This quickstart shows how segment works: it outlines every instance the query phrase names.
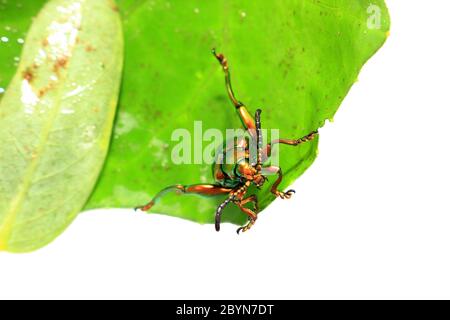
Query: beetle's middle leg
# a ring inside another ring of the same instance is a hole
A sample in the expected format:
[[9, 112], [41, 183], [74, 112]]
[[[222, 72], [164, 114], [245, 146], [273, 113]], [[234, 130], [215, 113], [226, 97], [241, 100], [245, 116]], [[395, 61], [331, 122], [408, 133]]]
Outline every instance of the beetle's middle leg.
[[135, 208], [135, 211], [139, 209], [143, 211], [147, 211], [151, 209], [157, 202], [161, 197], [170, 192], [176, 192], [180, 194], [197, 194], [201, 195], [212, 196], [226, 194], [231, 193], [232, 189], [223, 187], [218, 185], [210, 184], [197, 184], [195, 185], [190, 185], [186, 186], [182, 185], [176, 185], [170, 186], [160, 191], [150, 202], [145, 205]]
[[278, 174], [278, 177], [274, 184], [273, 184], [271, 188], [271, 192], [277, 197], [279, 197], [282, 199], [290, 199], [291, 197], [295, 192], [296, 191], [291, 189], [285, 192], [279, 191], [278, 188], [283, 178], [281, 168], [275, 166], [272, 166], [264, 168], [263, 169], [262, 173], [265, 175], [276, 174]]
[[244, 104], [237, 99], [232, 88], [231, 79], [229, 68], [228, 61], [224, 55], [220, 53], [220, 54], [216, 53], [215, 49], [213, 49], [212, 52], [221, 65], [223, 70], [225, 74], [225, 80], [226, 88], [229, 98], [235, 107], [238, 114], [246, 130], [248, 130], [250, 135], [254, 138], [256, 138], [255, 132], [256, 128], [255, 121], [251, 114], [248, 111]]

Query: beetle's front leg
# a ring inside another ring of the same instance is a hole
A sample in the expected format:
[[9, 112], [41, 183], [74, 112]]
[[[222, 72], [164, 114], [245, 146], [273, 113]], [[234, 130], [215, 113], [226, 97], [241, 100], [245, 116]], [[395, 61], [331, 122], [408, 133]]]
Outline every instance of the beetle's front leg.
[[272, 167], [263, 168], [263, 174], [266, 175], [274, 174], [278, 174], [278, 177], [274, 184], [273, 184], [271, 188], [271, 192], [277, 197], [279, 197], [282, 199], [290, 199], [295, 192], [296, 191], [291, 189], [285, 192], [279, 191], [278, 188], [283, 178], [281, 168], [274, 166], [270, 166]]
[[232, 189], [223, 187], [218, 185], [208, 184], [198, 184], [194, 185], [190, 185], [186, 186], [182, 185], [176, 185], [170, 186], [160, 191], [150, 202], [145, 205], [134, 208], [136, 210], [149, 211], [157, 202], [157, 201], [167, 193], [172, 192], [176, 192], [179, 194], [197, 194], [201, 195], [212, 196], [226, 194], [231, 193]]

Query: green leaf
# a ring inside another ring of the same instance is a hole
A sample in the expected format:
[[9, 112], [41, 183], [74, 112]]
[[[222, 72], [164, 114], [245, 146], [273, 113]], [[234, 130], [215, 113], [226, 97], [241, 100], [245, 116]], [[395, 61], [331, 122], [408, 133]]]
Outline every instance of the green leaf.
[[114, 2], [110, 0], [82, 1], [53, 0], [48, 2], [34, 21], [27, 36], [18, 69], [0, 104], [0, 212], [0, 249], [15, 252], [30, 251], [45, 245], [62, 232], [84, 206], [95, 185], [108, 150], [119, 90], [123, 57], [123, 42], [121, 24]]
[[[233, 78], [234, 88], [239, 99], [245, 103], [253, 115], [257, 108], [262, 108], [262, 124], [264, 128], [279, 129], [282, 138], [298, 138], [322, 126], [326, 119], [331, 119], [357, 77], [362, 66], [385, 42], [389, 28], [389, 15], [383, 0], [279, 0], [256, 1], [245, 0], [195, 1], [141, 0], [143, 1], [119, 1], [123, 16], [127, 51], [121, 100], [110, 153], [96, 189], [87, 208], [118, 207], [131, 207], [148, 202], [160, 189], [172, 184], [213, 183], [211, 166], [206, 164], [174, 165], [171, 159], [171, 151], [178, 142], [171, 141], [171, 133], [178, 128], [186, 128], [193, 134], [194, 120], [203, 121], [203, 131], [212, 128], [224, 129], [241, 127], [241, 123], [226, 96], [222, 71], [210, 52], [214, 46], [228, 57]], [[207, 198], [189, 195], [168, 194], [160, 204], [154, 206], [153, 211], [205, 223], [213, 222], [215, 208], [225, 197]], [[284, 173], [282, 188], [286, 188], [310, 166], [316, 156], [318, 139], [299, 147], [281, 146], [279, 150], [280, 163]], [[247, 217], [231, 205], [224, 213], [224, 220], [242, 224]], [[258, 194], [262, 209], [275, 199], [268, 189], [274, 180], [271, 176], [270, 181]]]

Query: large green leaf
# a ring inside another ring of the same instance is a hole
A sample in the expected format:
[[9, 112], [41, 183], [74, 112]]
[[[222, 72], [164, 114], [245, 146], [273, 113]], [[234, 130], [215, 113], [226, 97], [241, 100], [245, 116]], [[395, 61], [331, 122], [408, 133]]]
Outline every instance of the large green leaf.
[[[252, 114], [258, 108], [262, 108], [262, 127], [280, 129], [280, 136], [287, 138], [298, 138], [323, 125], [326, 119], [331, 119], [355, 80], [362, 66], [386, 40], [390, 19], [383, 0], [267, 0], [263, 1], [235, 0], [207, 1], [194, 0], [172, 1], [119, 1], [123, 16], [126, 41], [126, 57], [124, 79], [119, 111], [110, 154], [96, 189], [87, 208], [118, 207], [132, 207], [146, 202], [162, 188], [168, 185], [213, 182], [210, 164], [174, 165], [171, 160], [171, 150], [178, 142], [171, 141], [171, 133], [178, 128], [185, 128], [193, 132], [194, 120], [202, 121], [204, 131], [210, 128], [237, 128], [242, 125], [226, 96], [221, 69], [209, 51], [214, 47], [228, 56], [233, 76], [234, 87], [239, 99], [247, 104]], [[215, 208], [225, 197], [203, 198], [198, 196], [169, 194], [152, 211], [206, 223], [212, 222]], [[315, 158], [318, 140], [296, 148], [287, 146], [280, 147], [280, 162], [285, 175], [282, 187], [287, 187], [306, 170]], [[224, 220], [241, 223], [247, 218], [235, 208], [231, 207], [224, 214]], [[266, 185], [258, 194], [263, 208], [275, 199]]]
[[[356, 79], [360, 69], [385, 41], [389, 27], [389, 16], [383, 0], [332, 0], [242, 1], [232, 0], [210, 1], [174, 1], [118, 0], [125, 26], [126, 58], [122, 96], [110, 155], [97, 187], [87, 208], [110, 207], [132, 207], [147, 201], [161, 188], [174, 183], [213, 182], [210, 165], [188, 165], [176, 166], [170, 163], [170, 152], [175, 143], [170, 141], [172, 130], [182, 127], [192, 130], [194, 120], [203, 120], [203, 129], [239, 127], [240, 123], [226, 98], [221, 70], [209, 52], [213, 46], [228, 56], [232, 69], [235, 89], [240, 99], [247, 104], [252, 112], [261, 106], [263, 127], [281, 129], [281, 136], [294, 138], [320, 126], [333, 115]], [[192, 196], [170, 195], [153, 210], [201, 222], [212, 222], [214, 208], [223, 198], [208, 199]], [[316, 141], [298, 148], [282, 146], [280, 158], [285, 175], [283, 187], [287, 187], [313, 162], [318, 145]], [[0, 30], [4, 32], [6, 26], [14, 27], [23, 34], [33, 11], [46, 0], [18, 0], [19, 10], [7, 4], [6, 14], [0, 3]], [[20, 46], [10, 42], [11, 48], [0, 42], [0, 58], [7, 57], [0, 71], [0, 87], [5, 87], [7, 79], [14, 71], [14, 57], [19, 54]], [[242, 223], [246, 217], [232, 207], [224, 213], [224, 220]], [[265, 207], [273, 199], [266, 189], [259, 192]]]
[[109, 0], [51, 0], [36, 18], [27, 36], [18, 69], [0, 103], [0, 249], [17, 252], [33, 250], [44, 245], [56, 237], [73, 219], [84, 206], [94, 187], [104, 162], [108, 149], [119, 91], [123, 57], [123, 40], [120, 19], [113, 1]]

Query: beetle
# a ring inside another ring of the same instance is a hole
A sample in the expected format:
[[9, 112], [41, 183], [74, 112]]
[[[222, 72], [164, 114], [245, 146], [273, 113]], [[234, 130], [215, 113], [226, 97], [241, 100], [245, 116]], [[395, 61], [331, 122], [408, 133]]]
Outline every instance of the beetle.
[[[208, 196], [227, 195], [226, 199], [217, 207], [215, 214], [215, 230], [220, 232], [221, 215], [226, 206], [233, 202], [243, 212], [247, 215], [249, 220], [247, 224], [237, 229], [237, 233], [248, 231], [256, 222], [259, 210], [257, 194], [246, 197], [247, 191], [253, 183], [259, 190], [267, 180], [267, 175], [279, 175], [271, 188], [271, 192], [277, 197], [288, 200], [296, 192], [292, 189], [285, 192], [277, 190], [283, 178], [281, 168], [274, 166], [263, 167], [263, 163], [270, 158], [272, 149], [275, 144], [283, 144], [293, 146], [297, 146], [311, 141], [318, 136], [318, 131], [314, 131], [298, 139], [281, 139], [273, 140], [263, 147], [263, 142], [261, 126], [261, 109], [257, 110], [253, 118], [244, 104], [237, 99], [232, 88], [229, 66], [226, 57], [213, 49], [212, 53], [220, 64], [225, 75], [225, 84], [228, 97], [235, 108], [247, 133], [251, 140], [241, 137], [227, 143], [225, 148], [216, 155], [216, 160], [213, 166], [214, 184], [175, 185], [167, 187], [159, 192], [150, 202], [143, 206], [138, 206], [135, 210], [149, 211], [164, 194], [174, 191], [185, 194], [196, 194]], [[250, 142], [256, 143], [256, 158], [250, 156]], [[230, 152], [234, 159], [232, 164], [225, 163], [224, 159]], [[248, 204], [253, 204], [253, 210], [244, 206]]]

